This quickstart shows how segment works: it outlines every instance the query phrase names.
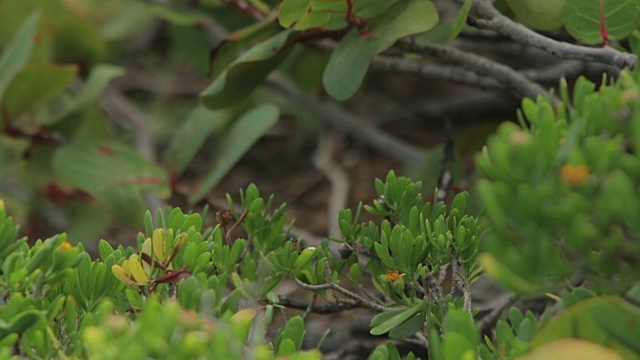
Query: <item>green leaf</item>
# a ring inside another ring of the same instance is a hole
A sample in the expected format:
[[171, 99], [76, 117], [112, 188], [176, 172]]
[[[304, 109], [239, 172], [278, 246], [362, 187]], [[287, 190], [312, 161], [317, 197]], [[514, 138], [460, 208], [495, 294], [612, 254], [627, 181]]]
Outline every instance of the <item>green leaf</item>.
[[380, 324], [372, 328], [369, 332], [373, 335], [381, 335], [386, 333], [401, 325], [414, 316], [424, 308], [424, 301], [418, 304], [397, 314]]
[[279, 115], [279, 111], [277, 107], [273, 105], [261, 105], [244, 114], [234, 123], [229, 131], [222, 139], [213, 160], [213, 165], [204, 179], [196, 188], [189, 198], [190, 203], [194, 203], [205, 197], [209, 192], [262, 135], [272, 127], [277, 122]]
[[455, 196], [451, 204], [451, 209], [458, 209], [459, 213], [463, 216], [466, 215], [469, 202], [469, 194], [466, 192], [461, 192]]
[[405, 311], [407, 309], [403, 308], [400, 308], [402, 309], [393, 310], [386, 312], [380, 313], [373, 317], [370, 322], [370, 327], [376, 327], [384, 323], [390, 319]]
[[133, 225], [138, 221], [140, 214], [144, 212], [144, 206], [141, 196], [141, 191], [150, 192], [157, 196], [162, 198], [169, 195], [168, 177], [164, 170], [143, 157], [137, 152], [123, 145], [79, 142], [60, 148], [53, 156], [53, 167], [59, 178], [64, 182], [74, 186], [95, 196], [99, 201], [107, 206], [108, 210], [124, 223]]
[[7, 335], [12, 333], [23, 334], [26, 330], [35, 325], [42, 319], [45, 319], [42, 313], [38, 311], [34, 310], [27, 310], [15, 316], [9, 321], [9, 326], [5, 329], [0, 329], [0, 339], [4, 338]]
[[4, 103], [2, 102], [5, 91], [14, 77], [27, 63], [30, 57], [33, 46], [33, 38], [37, 29], [39, 17], [38, 13], [34, 13], [25, 21], [14, 36], [12, 40], [2, 53], [0, 57], [0, 105]]
[[535, 294], [542, 290], [540, 286], [532, 283], [512, 272], [507, 266], [499, 262], [494, 256], [487, 253], [483, 253], [479, 257], [480, 262], [484, 271], [498, 281], [503, 286], [517, 293], [524, 294]]
[[450, 40], [454, 39], [461, 33], [463, 29], [466, 24], [467, 19], [473, 0], [466, 0], [453, 22], [453, 23], [450, 29], [449, 38]]
[[168, 186], [167, 175], [164, 170], [151, 162], [134, 150], [125, 146], [114, 144], [99, 144], [78, 142], [61, 148], [56, 152], [53, 158], [53, 166], [59, 177], [66, 182], [92, 194], [98, 194], [108, 189], [127, 186], [139, 190], [149, 191], [160, 197], [166, 197], [171, 193]]
[[297, 316], [290, 319], [285, 326], [282, 335], [282, 340], [288, 339], [292, 341], [294, 346], [295, 351], [299, 351], [301, 349], [304, 336], [305, 332], [303, 317]]
[[[601, 15], [603, 15], [606, 28], [608, 35], [608, 39], [613, 41], [623, 39], [633, 31], [637, 26], [640, 19], [640, 11], [637, 10], [640, 6], [640, 0], [567, 0], [563, 15], [565, 27], [571, 35], [582, 42], [590, 45], [601, 44], [603, 40], [601, 28]], [[601, 14], [601, 4], [604, 11]]]
[[126, 1], [122, 9], [118, 15], [110, 18], [110, 21], [101, 28], [101, 34], [105, 40], [112, 41], [121, 40], [144, 28], [150, 22], [154, 19], [148, 3], [135, 1]]
[[328, 93], [337, 100], [346, 100], [353, 96], [360, 86], [364, 78], [370, 63], [376, 55], [393, 45], [399, 38], [426, 31], [435, 26], [438, 21], [438, 13], [432, 2], [420, 0], [409, 0], [396, 3], [381, 16], [371, 21], [370, 30], [364, 33], [357, 29], [352, 29], [341, 41], [329, 60], [323, 76], [323, 83]]
[[165, 161], [172, 174], [182, 174], [196, 154], [216, 127], [218, 122], [217, 117], [224, 116], [222, 113], [212, 111], [202, 106], [200, 106], [193, 110], [174, 135], [164, 155]]
[[476, 344], [472, 343], [465, 337], [461, 334], [456, 332], [452, 332], [450, 333], [446, 333], [443, 343], [446, 359], [473, 360], [477, 359], [476, 350]]
[[179, 11], [172, 9], [171, 7], [158, 4], [153, 4], [149, 6], [150, 14], [164, 20], [174, 25], [181, 26], [193, 26], [205, 23], [211, 18], [203, 13]]
[[329, 1], [307, 0], [284, 0], [279, 7], [278, 18], [281, 26], [298, 30], [305, 30], [313, 28], [321, 27], [334, 30], [342, 28], [347, 25], [346, 19], [347, 5], [347, 1]]
[[[452, 309], [447, 312], [444, 323], [444, 329], [446, 334], [453, 332], [460, 334], [472, 344], [475, 346], [479, 341], [479, 334], [474, 324], [473, 319], [470, 313], [461, 309]], [[451, 355], [448, 352], [447, 355]]]
[[563, 24], [563, 11], [568, 0], [506, 0], [509, 6], [516, 16], [518, 20], [527, 26], [539, 30], [555, 30], [561, 28]]
[[253, 47], [234, 61], [221, 73], [215, 79], [201, 94], [201, 99], [204, 105], [212, 109], [216, 109], [233, 105], [239, 103], [245, 99], [257, 85], [261, 83], [271, 71], [277, 67], [289, 53], [290, 47], [288, 41], [291, 31], [283, 31], [269, 39], [264, 41]]
[[291, 339], [282, 339], [279, 345], [278, 352], [277, 354], [279, 358], [281, 355], [282, 357], [294, 355], [297, 351], [295, 344]]
[[76, 66], [72, 65], [33, 64], [26, 67], [16, 75], [8, 87], [3, 106], [11, 119], [27, 111], [32, 110], [44, 102], [59, 94], [76, 78], [77, 72]]
[[573, 338], [587, 340], [591, 342], [609, 347], [625, 355], [636, 354], [640, 353], [640, 345], [637, 340], [640, 336], [640, 309], [618, 297], [609, 296], [607, 297], [598, 297], [583, 301], [569, 307], [540, 329], [531, 342], [533, 346], [549, 343], [561, 338]]
[[116, 77], [124, 74], [123, 68], [116, 66], [105, 64], [94, 66], [80, 93], [74, 100], [72, 104], [60, 113], [56, 115], [55, 120], [59, 120], [74, 113], [81, 111], [90, 105], [96, 102], [102, 94], [109, 82]]
[[387, 240], [387, 235], [383, 234], [381, 239], [381, 243], [374, 243], [374, 249], [376, 253], [381, 260], [388, 268], [393, 269], [396, 267], [395, 263], [390, 255], [389, 248], [389, 240]]
[[422, 312], [390, 331], [389, 336], [394, 339], [404, 339], [412, 336], [416, 333], [423, 328], [426, 316], [426, 313]]
[[232, 62], [249, 49], [269, 39], [282, 32], [282, 27], [270, 17], [262, 21], [241, 29], [231, 34], [219, 45], [211, 50], [213, 59], [209, 59], [210, 63], [210, 73], [212, 79], [217, 78]]
[[183, 222], [180, 226], [180, 230], [184, 232], [185, 232], [191, 227], [195, 227], [193, 228], [197, 231], [201, 231], [202, 229], [202, 219], [201, 215], [196, 213], [197, 214], [192, 214], [186, 217]]
[[559, 339], [537, 347], [525, 355], [518, 357], [518, 360], [599, 360], [603, 359], [612, 360], [621, 360], [625, 358], [622, 355], [607, 347], [591, 342], [579, 339]]
[[106, 240], [102, 239], [99, 241], [98, 248], [100, 257], [103, 261], [110, 255], [114, 252], [113, 248], [111, 246]]

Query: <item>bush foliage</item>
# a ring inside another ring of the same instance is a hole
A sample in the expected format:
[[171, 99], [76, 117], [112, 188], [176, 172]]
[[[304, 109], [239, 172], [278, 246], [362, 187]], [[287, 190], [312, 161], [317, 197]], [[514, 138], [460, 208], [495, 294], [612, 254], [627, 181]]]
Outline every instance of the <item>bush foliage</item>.
[[[185, 214], [177, 208], [159, 211], [154, 219], [148, 211], [144, 218], [145, 232], [138, 235], [137, 248], [112, 248], [106, 240], [99, 243], [99, 259], [91, 260], [81, 245], [71, 247], [64, 234], [28, 246], [25, 238], [16, 239], [18, 229], [2, 207], [0, 268], [3, 299], [0, 340], [3, 358], [26, 356], [33, 358], [198, 358], [320, 358], [319, 350], [302, 350], [305, 314], [289, 319], [273, 338], [266, 339], [266, 329], [281, 306], [275, 287], [284, 280], [294, 281], [301, 289], [314, 292], [334, 306], [365, 307], [380, 313], [371, 319], [371, 333], [399, 340], [418, 337], [428, 349], [430, 359], [542, 359], [562, 353], [561, 358], [637, 358], [640, 354], [637, 341], [640, 316], [637, 276], [638, 252], [637, 226], [640, 167], [638, 128], [640, 100], [638, 75], [623, 71], [619, 80], [596, 90], [593, 84], [581, 78], [571, 100], [564, 85], [560, 89], [562, 103], [550, 99], [524, 100], [520, 118], [522, 126], [504, 123], [476, 160], [481, 175], [475, 192], [484, 209], [479, 217], [469, 214], [470, 195], [460, 192], [449, 204], [424, 202], [421, 183], [389, 173], [385, 181], [375, 180], [378, 197], [372, 204], [341, 212], [338, 220], [343, 237], [325, 240], [320, 248], [306, 248], [288, 235], [285, 205], [276, 207], [273, 196], [265, 200], [253, 184], [240, 193], [241, 208], [234, 209], [232, 197], [226, 219], [214, 228], [205, 228], [201, 214]], [[481, 337], [473, 316], [483, 319], [471, 306], [471, 285], [484, 271], [517, 294], [552, 298], [541, 315], [511, 307], [490, 336]], [[371, 359], [401, 358], [393, 342], [375, 348]], [[352, 290], [366, 279], [370, 279], [379, 295], [367, 297]], [[380, 221], [359, 222], [362, 209], [376, 216]], [[443, 280], [447, 270], [452, 272], [451, 291], [445, 291]], [[341, 242], [339, 254], [332, 254], [329, 241]]]
[[[274, 196], [263, 197], [254, 184], [240, 191], [238, 204], [228, 195], [228, 208], [217, 213], [218, 224], [210, 227], [206, 207], [200, 214], [171, 207], [145, 212], [144, 195], [164, 200], [176, 192], [177, 179], [185, 175], [199, 150], [215, 135], [217, 148], [184, 195], [192, 205], [206, 197], [250, 147], [279, 120], [280, 107], [258, 95], [269, 74], [278, 68], [311, 93], [324, 91], [337, 101], [355, 97], [375, 57], [396, 45], [403, 51], [417, 40], [428, 43], [428, 51], [448, 54], [453, 50], [432, 45], [459, 36], [474, 5], [490, 2], [466, 0], [454, 21], [443, 23], [433, 3], [425, 0], [253, 1], [243, 9], [255, 22], [236, 15], [225, 17], [229, 8], [220, 0], [174, 5], [127, 0], [106, 3], [89, 1], [1, 0], [0, 5], [0, 116], [4, 130], [0, 151], [2, 181], [16, 176], [20, 191], [0, 191], [0, 291], [0, 359], [73, 359], [320, 359], [323, 339], [309, 348], [305, 328], [309, 314], [363, 308], [371, 310], [370, 334], [387, 340], [365, 356], [374, 359], [416, 359], [418, 355], [401, 349], [400, 344], [413, 343], [431, 359], [640, 359], [640, 153], [640, 72], [623, 69], [615, 80], [605, 76], [599, 86], [581, 76], [570, 86], [563, 78], [555, 91], [523, 100], [517, 123], [503, 122], [474, 160], [478, 173], [473, 187], [447, 201], [426, 201], [424, 194], [434, 189], [391, 171], [373, 184], [378, 197], [353, 209], [342, 209], [336, 220], [342, 236], [327, 238], [316, 248], [291, 235], [285, 204], [278, 205]], [[124, 69], [119, 66], [126, 38], [158, 19], [167, 25], [177, 63], [183, 57], [202, 73], [208, 67], [212, 80], [177, 130], [172, 129], [158, 163], [133, 148], [105, 118], [97, 101]], [[638, 1], [508, 1], [496, 3], [532, 29], [551, 30], [564, 27], [572, 37], [590, 45], [625, 39], [637, 51]], [[46, 199], [63, 202], [69, 231], [37, 242], [22, 238], [9, 210], [25, 221], [47, 204]], [[93, 259], [79, 240], [101, 232], [111, 219], [145, 228], [128, 247], [101, 239]], [[474, 307], [474, 282], [488, 275], [512, 293], [505, 303], [486, 309]], [[208, 62], [201, 54], [211, 41], [199, 28], [215, 31], [213, 19], [236, 31], [215, 47]], [[314, 300], [294, 306], [277, 292], [283, 282], [293, 283]], [[626, 64], [629, 58], [613, 49], [603, 49], [608, 54]], [[488, 65], [478, 77], [495, 75]], [[276, 320], [285, 309], [296, 316]], [[329, 47], [330, 55], [316, 53]]]

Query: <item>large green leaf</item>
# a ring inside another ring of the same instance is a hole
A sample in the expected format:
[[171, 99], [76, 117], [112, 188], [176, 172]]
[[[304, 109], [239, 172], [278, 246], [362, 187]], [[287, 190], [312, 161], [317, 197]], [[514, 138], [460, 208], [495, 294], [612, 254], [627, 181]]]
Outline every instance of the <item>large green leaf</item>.
[[282, 27], [272, 18], [267, 19], [247, 27], [241, 29], [227, 36], [225, 40], [211, 50], [210, 57], [210, 76], [214, 79], [218, 77], [226, 68], [244, 52], [248, 49], [274, 36], [282, 31]]
[[289, 28], [291, 27], [296, 30], [304, 30], [316, 27], [321, 27], [333, 29], [337, 29], [347, 26], [346, 18], [347, 2], [343, 0], [333, 0], [329, 1], [315, 0], [284, 0], [280, 6], [278, 16], [280, 24], [284, 27]]
[[2, 104], [3, 96], [7, 88], [14, 77], [25, 65], [28, 61], [33, 47], [33, 38], [36, 32], [39, 18], [38, 14], [33, 14], [23, 24], [15, 35], [12, 40], [2, 53], [0, 57], [0, 104]]
[[138, 191], [148, 191], [160, 197], [166, 197], [170, 195], [170, 189], [168, 185], [168, 177], [165, 171], [145, 158], [133, 149], [122, 145], [112, 144], [102, 144], [78, 142], [68, 145], [57, 150], [53, 158], [53, 166], [59, 178], [69, 184], [94, 195], [101, 194], [108, 189], [121, 187], [132, 188]]
[[221, 140], [213, 159], [213, 164], [203, 181], [199, 184], [189, 198], [190, 203], [197, 202], [206, 196], [211, 190], [264, 133], [270, 129], [277, 121], [279, 116], [279, 111], [277, 107], [273, 105], [261, 105], [242, 115], [239, 119], [235, 121], [231, 128], [224, 136]]
[[59, 179], [92, 195], [123, 223], [132, 225], [136, 223], [140, 213], [144, 212], [145, 207], [142, 197], [142, 191], [149, 192], [159, 197], [166, 197], [170, 195], [170, 189], [168, 185], [168, 176], [163, 169], [152, 163], [135, 151], [122, 145], [91, 143], [75, 143], [57, 150], [53, 157], [53, 167]]
[[[365, 21], [382, 13], [398, 0], [351, 0], [350, 2], [343, 0], [284, 0], [281, 4], [278, 13], [279, 22], [283, 27], [290, 28], [297, 30], [304, 30], [321, 27], [319, 28], [334, 30], [344, 28], [350, 23], [360, 22]], [[352, 6], [349, 10], [349, 2]]]
[[609, 40], [619, 40], [624, 38], [634, 30], [640, 21], [640, 0], [567, 0], [563, 16], [565, 27], [570, 34], [577, 39], [587, 44], [593, 45], [602, 43], [603, 41], [601, 26], [601, 15], [603, 16]]
[[214, 112], [200, 105], [190, 114], [173, 137], [171, 142], [164, 155], [165, 161], [168, 167], [173, 174], [180, 174], [184, 171], [195, 154], [196, 154], [218, 124], [217, 117], [226, 116], [220, 112]]
[[468, 312], [461, 309], [452, 309], [447, 312], [444, 323], [444, 330], [446, 334], [453, 332], [459, 333], [472, 344], [477, 344], [479, 341], [479, 334], [474, 324], [472, 315]]
[[622, 355], [607, 347], [583, 340], [579, 339], [560, 339], [542, 345], [534, 349], [528, 353], [517, 358], [517, 360], [600, 360], [604, 359], [611, 360], [621, 360], [625, 358]]
[[540, 329], [532, 341], [532, 345], [537, 346], [555, 341], [564, 338], [584, 339], [594, 343], [607, 346], [621, 353], [627, 358], [637, 358], [640, 350], [640, 309], [618, 297], [600, 297], [586, 300], [569, 307]]
[[275, 36], [253, 47], [234, 61], [223, 71], [214, 80], [201, 94], [201, 99], [205, 106], [214, 109], [231, 106], [244, 100], [253, 90], [258, 84], [262, 82], [271, 71], [279, 65], [286, 56], [291, 48], [288, 42], [291, 31], [283, 31]]
[[429, 30], [437, 24], [438, 20], [437, 10], [431, 1], [421, 0], [410, 0], [396, 3], [381, 16], [371, 21], [369, 32], [363, 32], [358, 29], [352, 29], [342, 40], [332, 55], [323, 75], [323, 83], [328, 93], [337, 100], [346, 100], [353, 96], [360, 86], [364, 78], [370, 63], [376, 55], [390, 47], [400, 38]]
[[484, 253], [480, 255], [479, 260], [482, 265], [483, 270], [506, 288], [520, 294], [533, 294], [538, 293], [542, 290], [541, 286], [532, 283], [516, 274], [508, 266], [498, 261], [492, 254]]
[[76, 77], [77, 73], [77, 67], [73, 65], [33, 64], [26, 67], [17, 74], [7, 88], [7, 92], [3, 102], [3, 107], [11, 119], [14, 118], [26, 111], [31, 110], [65, 90]]

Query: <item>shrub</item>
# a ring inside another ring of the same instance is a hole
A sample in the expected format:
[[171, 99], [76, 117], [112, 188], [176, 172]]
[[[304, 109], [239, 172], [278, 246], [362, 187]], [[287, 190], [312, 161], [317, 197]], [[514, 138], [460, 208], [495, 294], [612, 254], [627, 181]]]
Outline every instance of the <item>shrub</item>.
[[[572, 99], [563, 83], [560, 88], [561, 102], [552, 98], [524, 99], [519, 126], [505, 122], [476, 159], [481, 177], [473, 194], [458, 193], [449, 204], [424, 202], [421, 183], [389, 173], [385, 181], [375, 180], [377, 199], [354, 210], [343, 209], [337, 220], [343, 237], [325, 240], [319, 248], [304, 247], [304, 241], [289, 237], [285, 205], [275, 207], [273, 195], [265, 200], [253, 184], [240, 193], [240, 208], [228, 197], [230, 209], [218, 213], [219, 225], [205, 229], [202, 216], [171, 208], [144, 216], [145, 233], [137, 236], [137, 248], [112, 248], [106, 240], [99, 243], [99, 259], [91, 260], [81, 244], [73, 248], [62, 234], [28, 246], [25, 238], [16, 240], [17, 228], [2, 206], [0, 213], [0, 280], [2, 295], [0, 346], [2, 357], [157, 358], [320, 358], [319, 350], [302, 350], [305, 315], [320, 309], [315, 296], [301, 315], [289, 319], [272, 339], [264, 336], [276, 309], [286, 307], [273, 289], [285, 279], [322, 298], [333, 312], [360, 307], [379, 313], [371, 319], [371, 335], [387, 335], [396, 341], [418, 341], [429, 353], [429, 359], [447, 359], [638, 358], [639, 294], [637, 279], [640, 158], [637, 153], [640, 106], [639, 74], [623, 71], [619, 80], [598, 88], [583, 78], [577, 82]], [[548, 298], [543, 312], [511, 307], [517, 297], [492, 309], [473, 309], [471, 285], [484, 271], [516, 294]], [[370, 359], [400, 359], [393, 341], [373, 350]], [[469, 214], [469, 199], [478, 198], [484, 208], [479, 218]], [[355, 290], [369, 278], [377, 294]], [[380, 220], [360, 223], [362, 209]], [[331, 253], [330, 241], [341, 243], [338, 254]], [[445, 291], [444, 278], [451, 273], [450, 290]]]

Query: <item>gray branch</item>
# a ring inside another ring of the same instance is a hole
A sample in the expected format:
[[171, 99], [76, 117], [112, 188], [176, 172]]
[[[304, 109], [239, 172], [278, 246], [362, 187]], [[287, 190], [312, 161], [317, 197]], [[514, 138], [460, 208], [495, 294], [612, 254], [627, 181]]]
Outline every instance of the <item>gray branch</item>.
[[[562, 59], [579, 60], [591, 62], [595, 62], [612, 65], [620, 68], [627, 67], [634, 69], [637, 63], [637, 58], [634, 54], [624, 53], [609, 47], [599, 48], [593, 48], [561, 42], [543, 36], [501, 14], [492, 4], [490, 0], [474, 0], [471, 10], [481, 18], [469, 17], [469, 23], [477, 28], [492, 30], [519, 43], [535, 47]], [[458, 3], [464, 3], [464, 0], [454, 0]]]
[[522, 74], [508, 66], [494, 61], [488, 58], [462, 51], [454, 47], [446, 45], [438, 45], [421, 42], [417, 42], [413, 39], [405, 39], [400, 41], [396, 44], [406, 51], [434, 56], [444, 61], [457, 64], [481, 76], [486, 76], [493, 79], [518, 93], [523, 96], [535, 99], [539, 95], [548, 97], [549, 93], [537, 83], [531, 81]]

